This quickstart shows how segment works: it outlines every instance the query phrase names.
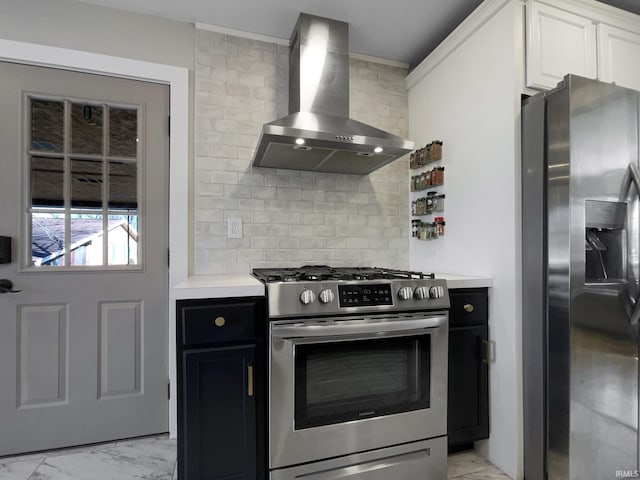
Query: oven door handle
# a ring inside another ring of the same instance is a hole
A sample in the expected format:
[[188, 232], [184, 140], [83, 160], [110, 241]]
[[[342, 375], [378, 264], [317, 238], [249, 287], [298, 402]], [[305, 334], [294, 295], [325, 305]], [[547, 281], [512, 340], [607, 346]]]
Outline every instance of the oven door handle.
[[279, 339], [331, 337], [346, 336], [352, 337], [357, 336], [365, 338], [378, 336], [382, 334], [399, 334], [406, 335], [415, 334], [422, 330], [439, 328], [447, 324], [447, 317], [443, 315], [409, 320], [377, 321], [373, 322], [351, 321], [346, 320], [328, 324], [313, 324], [279, 325], [272, 327], [272, 338]]

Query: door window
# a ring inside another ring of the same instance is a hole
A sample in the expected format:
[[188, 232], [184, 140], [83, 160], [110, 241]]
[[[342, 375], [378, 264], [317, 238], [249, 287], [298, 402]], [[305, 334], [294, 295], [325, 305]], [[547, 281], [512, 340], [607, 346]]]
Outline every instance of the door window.
[[29, 94], [26, 99], [27, 111], [29, 193], [26, 212], [30, 243], [30, 258], [25, 259], [25, 265], [36, 268], [51, 267], [78, 267], [105, 268], [139, 267], [142, 259], [140, 237], [141, 214], [139, 205], [141, 152], [139, 106], [116, 105], [93, 101], [80, 101], [63, 98], [43, 98]]
[[298, 344], [295, 348], [295, 429], [301, 429], [427, 408], [430, 406], [430, 335], [314, 344]]

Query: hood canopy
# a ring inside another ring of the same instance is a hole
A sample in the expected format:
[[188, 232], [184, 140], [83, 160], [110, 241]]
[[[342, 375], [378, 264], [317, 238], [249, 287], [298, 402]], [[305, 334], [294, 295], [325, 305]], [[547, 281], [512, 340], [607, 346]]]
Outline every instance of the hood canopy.
[[354, 174], [368, 174], [414, 149], [413, 142], [349, 118], [349, 72], [348, 27], [347, 23], [301, 13], [292, 35], [290, 49], [289, 115], [264, 125], [253, 160], [254, 166]]

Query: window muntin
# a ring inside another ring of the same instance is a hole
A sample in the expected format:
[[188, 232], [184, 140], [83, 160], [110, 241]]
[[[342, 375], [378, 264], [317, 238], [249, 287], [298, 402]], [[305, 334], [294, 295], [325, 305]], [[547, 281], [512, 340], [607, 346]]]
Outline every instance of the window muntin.
[[25, 266], [40, 269], [47, 267], [97, 269], [108, 268], [141, 268], [140, 223], [141, 217], [139, 197], [141, 181], [140, 107], [134, 106], [27, 96], [28, 140], [27, 155], [28, 159], [29, 193], [27, 203], [27, 224], [31, 247], [31, 257], [25, 259]]

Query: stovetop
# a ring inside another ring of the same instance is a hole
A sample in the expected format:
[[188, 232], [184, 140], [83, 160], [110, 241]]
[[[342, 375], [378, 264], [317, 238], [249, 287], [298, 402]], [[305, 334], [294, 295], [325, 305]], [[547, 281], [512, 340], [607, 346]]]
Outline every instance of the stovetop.
[[255, 269], [253, 271], [254, 276], [265, 283], [280, 282], [297, 282], [339, 280], [349, 281], [366, 280], [397, 279], [434, 279], [434, 274], [428, 274], [420, 272], [390, 269], [374, 267], [333, 267], [322, 265], [309, 265], [296, 268], [277, 268]]
[[270, 318], [323, 316], [332, 315], [356, 315], [364, 313], [373, 313], [444, 309], [449, 307], [449, 299], [445, 279], [436, 279], [434, 275], [420, 272], [371, 267], [333, 267], [322, 265], [309, 265], [298, 268], [276, 268], [254, 269], [253, 274], [257, 279], [265, 283], [268, 300]]

